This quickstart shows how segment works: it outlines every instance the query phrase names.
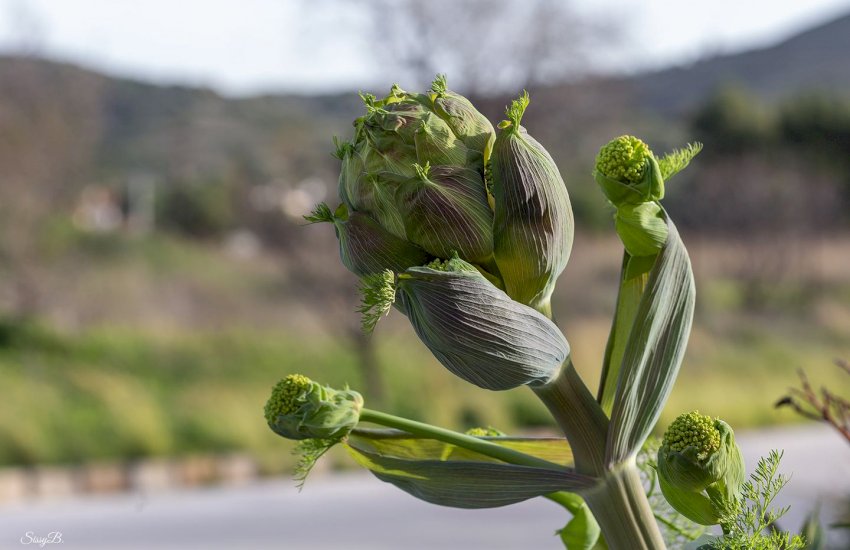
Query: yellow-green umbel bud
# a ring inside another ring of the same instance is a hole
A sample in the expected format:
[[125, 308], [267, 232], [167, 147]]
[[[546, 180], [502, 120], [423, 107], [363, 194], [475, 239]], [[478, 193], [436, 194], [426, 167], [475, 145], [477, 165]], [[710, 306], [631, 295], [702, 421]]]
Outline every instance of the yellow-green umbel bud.
[[486, 279], [475, 267], [456, 257], [444, 262], [433, 262], [427, 266], [410, 268], [398, 276], [397, 291], [402, 307], [420, 339], [446, 368], [459, 377], [480, 387], [493, 390], [504, 390], [523, 385], [545, 384], [554, 377], [569, 353], [569, 346], [559, 329], [546, 317], [537, 311], [512, 299]]
[[308, 439], [337, 440], [345, 436], [357, 425], [364, 400], [359, 393], [351, 390], [336, 390], [319, 384], [302, 375], [294, 374], [286, 377], [276, 384], [264, 410], [266, 420], [271, 429], [283, 437], [296, 440]]
[[494, 256], [508, 295], [516, 301], [530, 306], [551, 317], [550, 299], [557, 279], [565, 267], [569, 258], [573, 241], [574, 221], [567, 189], [555, 163], [547, 151], [520, 126], [520, 121], [530, 101], [526, 92], [506, 110], [508, 118], [499, 125], [500, 131], [495, 141], [491, 161], [492, 192], [495, 204], [494, 219]]
[[596, 158], [594, 176], [608, 199], [616, 208], [624, 204], [637, 204], [649, 201], [658, 201], [664, 197], [664, 183], [658, 163], [649, 147], [641, 140], [633, 136], [619, 136], [601, 148]]
[[712, 525], [721, 523], [737, 510], [745, 474], [743, 455], [735, 442], [733, 430], [723, 421], [694, 412], [681, 415], [671, 424], [664, 436], [662, 444], [658, 452], [658, 466], [659, 482], [666, 499], [675, 509], [693, 521], [705, 525]]
[[264, 408], [264, 413], [267, 423], [273, 424], [279, 415], [288, 415], [294, 413], [300, 406], [299, 400], [302, 394], [306, 393], [310, 388], [312, 381], [306, 376], [299, 374], [291, 374], [286, 377], [277, 383], [273, 390], [272, 395], [268, 400]]
[[615, 222], [616, 230], [626, 250], [631, 257], [626, 272], [627, 279], [649, 270], [652, 266], [655, 258], [666, 242], [668, 234], [668, 228], [663, 210], [658, 202], [664, 195], [664, 182], [662, 171], [651, 150], [644, 142], [633, 136], [620, 136], [601, 148], [596, 158], [594, 177], [605, 195], [616, 209]]
[[635, 184], [640, 182], [647, 167], [648, 158], [652, 153], [648, 146], [641, 140], [633, 136], [620, 136], [602, 147], [596, 158], [596, 170], [610, 178], [631, 184]]
[[715, 420], [708, 416], [702, 415], [697, 411], [683, 414], [676, 418], [664, 434], [662, 442], [670, 451], [682, 453], [689, 447], [693, 447], [698, 460], [705, 460], [719, 449], [721, 442], [720, 431], [715, 425]]

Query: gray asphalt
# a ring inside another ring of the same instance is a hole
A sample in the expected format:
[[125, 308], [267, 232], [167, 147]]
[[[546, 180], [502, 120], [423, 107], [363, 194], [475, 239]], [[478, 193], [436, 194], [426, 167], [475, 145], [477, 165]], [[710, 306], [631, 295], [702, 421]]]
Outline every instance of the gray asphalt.
[[[361, 549], [557, 549], [562, 547], [552, 533], [568, 519], [559, 507], [541, 498], [505, 508], [476, 511], [456, 510], [425, 504], [363, 473], [312, 477], [300, 495], [290, 480], [267, 480], [243, 487], [219, 487], [150, 494], [123, 494], [15, 504], [0, 507], [0, 549], [39, 547], [36, 543], [25, 545], [28, 533], [40, 538], [59, 531], [63, 542], [44, 545], [52, 550], [284, 549], [288, 550]], [[782, 498], [793, 507], [786, 525], [796, 526], [817, 501], [821, 501], [826, 515], [835, 515], [835, 503], [850, 498], [850, 446], [836, 434], [821, 426], [742, 433], [738, 437], [750, 467], [772, 448], [785, 448], [783, 471], [794, 475]]]

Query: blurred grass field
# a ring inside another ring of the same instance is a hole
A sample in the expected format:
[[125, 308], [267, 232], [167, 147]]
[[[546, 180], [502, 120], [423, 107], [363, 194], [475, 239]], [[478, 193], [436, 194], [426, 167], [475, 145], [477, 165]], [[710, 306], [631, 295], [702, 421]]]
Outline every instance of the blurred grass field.
[[[262, 408], [271, 386], [287, 373], [300, 372], [331, 385], [366, 388], [352, 340], [324, 321], [354, 314], [322, 304], [311, 308], [310, 297], [287, 294], [285, 282], [302, 265], [290, 258], [257, 257], [235, 259], [219, 246], [159, 236], [141, 238], [116, 235], [83, 236], [61, 228], [47, 240], [57, 268], [50, 271], [54, 307], [41, 319], [0, 323], [0, 373], [5, 397], [0, 401], [0, 465], [62, 463], [245, 450], [256, 456], [267, 471], [279, 471], [291, 464], [290, 444], [277, 438], [263, 423]], [[850, 282], [841, 270], [850, 254], [850, 243], [832, 241], [803, 247], [826, 260], [790, 262], [781, 276], [758, 286], [758, 307], [752, 306], [752, 280], [741, 273], [722, 242], [698, 242], [691, 248], [698, 285], [698, 306], [693, 335], [680, 377], [661, 421], [662, 426], [680, 412], [695, 409], [724, 418], [736, 428], [800, 421], [792, 412], [773, 409], [773, 403], [797, 382], [796, 369], [804, 368], [814, 384], [850, 389], [831, 360], [850, 356]], [[551, 420], [531, 392], [523, 389], [497, 393], [477, 389], [451, 376], [430, 355], [401, 316], [394, 312], [374, 334], [375, 354], [386, 388], [382, 409], [461, 430], [476, 425], [493, 425], [505, 430], [552, 428]], [[589, 385], [595, 388], [610, 320], [620, 249], [614, 239], [584, 235], [579, 237], [572, 261], [559, 286], [556, 303], [557, 320], [572, 344], [574, 361]], [[334, 256], [334, 249], [323, 245], [316, 254]], [[743, 250], [744, 266], [752, 259]]]

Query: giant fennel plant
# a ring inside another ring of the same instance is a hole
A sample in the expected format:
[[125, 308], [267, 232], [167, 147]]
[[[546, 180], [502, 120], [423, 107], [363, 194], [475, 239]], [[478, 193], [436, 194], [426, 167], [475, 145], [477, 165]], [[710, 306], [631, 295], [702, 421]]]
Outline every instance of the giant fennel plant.
[[[333, 224], [343, 264], [362, 280], [364, 328], [369, 331], [394, 307], [407, 317], [420, 340], [451, 373], [485, 390], [502, 391], [526, 386], [545, 404], [565, 438], [510, 437], [490, 429], [460, 433], [367, 408], [362, 395], [350, 389], [336, 390], [294, 373], [277, 384], [265, 408], [266, 421], [278, 435], [299, 441], [302, 477], [324, 451], [339, 443], [372, 474], [427, 502], [462, 508], [488, 508], [543, 496], [565, 507], [573, 516], [559, 533], [567, 549], [665, 549], [665, 544], [635, 460], [658, 419], [679, 371], [691, 327], [695, 290], [689, 257], [673, 222], [661, 204], [666, 181], [686, 166], [701, 147], [697, 144], [658, 158], [641, 139], [620, 136], [601, 148], [592, 174], [615, 211], [615, 227], [624, 247], [617, 302], [598, 389], [594, 396], [573, 367], [568, 341], [552, 320], [551, 298], [555, 284], [570, 258], [574, 226], [568, 191], [550, 154], [520, 125], [530, 99], [525, 93], [511, 103], [497, 129], [464, 97], [447, 89], [445, 77], [438, 76], [427, 93], [409, 93], [396, 86], [382, 99], [363, 93], [366, 113], [354, 121], [354, 138], [336, 143], [341, 166], [338, 207], [320, 204], [306, 220]], [[658, 478], [669, 505], [689, 519], [704, 525], [730, 525], [739, 507], [744, 464], [728, 425], [695, 414], [676, 420], [658, 452]]]

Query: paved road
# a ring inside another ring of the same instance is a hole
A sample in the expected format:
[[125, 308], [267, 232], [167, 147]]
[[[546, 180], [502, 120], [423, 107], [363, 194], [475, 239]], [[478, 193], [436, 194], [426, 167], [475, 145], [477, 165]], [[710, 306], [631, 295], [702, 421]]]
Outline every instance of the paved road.
[[[34, 548], [20, 544], [27, 532], [43, 537], [52, 531], [61, 531], [63, 544], [45, 545], [52, 550], [72, 550], [281, 549], [285, 550], [392, 549], [556, 549], [561, 548], [553, 533], [566, 519], [558, 507], [541, 498], [506, 508], [481, 511], [454, 510], [425, 504], [369, 476], [361, 473], [312, 478], [300, 495], [289, 480], [264, 481], [238, 488], [209, 488], [167, 493], [102, 496], [0, 507], [0, 549]], [[793, 506], [793, 516], [787, 525], [796, 525], [816, 500], [832, 501], [850, 497], [850, 446], [827, 429], [809, 427], [804, 429], [782, 429], [739, 435], [749, 465], [772, 447], [785, 448], [784, 470], [795, 475], [784, 496]]]

